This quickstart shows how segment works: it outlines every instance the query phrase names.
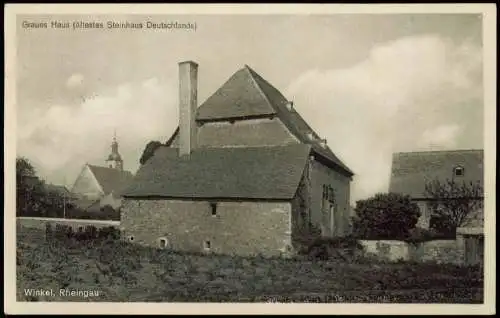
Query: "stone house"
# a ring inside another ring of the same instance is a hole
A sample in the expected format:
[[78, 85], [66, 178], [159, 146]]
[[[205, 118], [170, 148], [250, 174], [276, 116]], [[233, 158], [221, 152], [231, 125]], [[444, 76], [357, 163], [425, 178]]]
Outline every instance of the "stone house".
[[117, 209], [121, 207], [122, 201], [121, 192], [129, 185], [133, 178], [133, 173], [123, 170], [123, 161], [118, 151], [118, 143], [115, 136], [111, 146], [111, 154], [106, 158], [107, 167], [94, 165], [86, 163], [77, 177], [71, 189], [71, 194], [75, 205], [80, 209], [91, 212], [99, 212], [100, 209], [107, 205]]
[[166, 143], [148, 144], [141, 160], [141, 165], [131, 185], [125, 190], [121, 218], [121, 230], [126, 239], [141, 244], [190, 251], [209, 251], [217, 253], [248, 255], [259, 254], [274, 255], [296, 248], [301, 237], [319, 230], [323, 236], [342, 236], [347, 234], [349, 213], [350, 185], [353, 173], [302, 118], [294, 107], [279, 91], [249, 67], [245, 66], [232, 75], [217, 91], [198, 107], [197, 96], [197, 84], [198, 64], [190, 61], [179, 63], [179, 126]]
[[[425, 184], [437, 179], [442, 182], [453, 180], [459, 184], [466, 183], [478, 183], [483, 187], [483, 150], [454, 150], [450, 151], [437, 151], [415, 152], [395, 153], [393, 156], [391, 177], [389, 191], [410, 195], [420, 208], [422, 214], [416, 226], [428, 229], [433, 221], [433, 216], [428, 204], [432, 199], [425, 195]], [[484, 251], [484, 211], [482, 206], [469, 214], [462, 225], [457, 230], [457, 242], [459, 249], [464, 252], [465, 263], [475, 263], [481, 259]], [[472, 200], [484, 200], [482, 194]]]

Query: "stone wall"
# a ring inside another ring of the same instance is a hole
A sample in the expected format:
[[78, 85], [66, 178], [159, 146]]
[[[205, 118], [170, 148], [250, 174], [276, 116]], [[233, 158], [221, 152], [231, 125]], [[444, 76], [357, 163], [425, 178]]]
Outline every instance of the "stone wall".
[[[162, 240], [166, 240], [168, 247], [175, 250], [201, 252], [205, 251], [210, 252], [228, 254], [251, 255], [259, 254], [268, 255], [278, 255], [291, 246], [291, 204], [287, 202], [238, 202], [224, 201], [220, 202], [156, 199], [134, 199], [128, 198], [123, 201], [121, 220], [121, 228], [124, 238], [143, 245], [156, 246], [161, 246]], [[215, 215], [212, 214], [213, 210], [211, 203], [216, 203]]]
[[[348, 234], [349, 227], [350, 207], [350, 186], [351, 178], [345, 176], [339, 172], [330, 168], [315, 160], [310, 161], [311, 169], [311, 206], [312, 220], [314, 224], [322, 228], [325, 236], [344, 236]], [[330, 185], [334, 190], [336, 208], [333, 223], [333, 229], [330, 225], [329, 211], [322, 211], [322, 201], [323, 185]]]
[[409, 248], [408, 244], [402, 241], [390, 240], [363, 240], [359, 241], [363, 246], [367, 256], [373, 256], [380, 259], [392, 261], [405, 260], [410, 260], [410, 255]]
[[461, 263], [463, 255], [463, 250], [459, 246], [456, 240], [435, 240], [417, 244], [410, 244], [410, 252], [414, 254], [410, 256], [412, 260], [424, 262], [451, 263]]
[[391, 240], [363, 240], [359, 241], [364, 247], [366, 256], [372, 256], [383, 260], [394, 261], [402, 260], [406, 261], [427, 262], [448, 263], [463, 264], [463, 243], [461, 246], [459, 239], [455, 240], [437, 240], [418, 243], [407, 243], [403, 241]]
[[80, 227], [84, 228], [87, 226], [93, 226], [97, 228], [102, 228], [112, 226], [116, 227], [118, 229], [120, 225], [120, 221], [96, 220], [74, 219], [50, 218], [28, 217], [17, 217], [17, 224], [25, 228], [31, 228], [40, 229], [45, 231], [47, 222], [53, 226], [53, 227], [57, 224], [71, 226], [76, 233]]

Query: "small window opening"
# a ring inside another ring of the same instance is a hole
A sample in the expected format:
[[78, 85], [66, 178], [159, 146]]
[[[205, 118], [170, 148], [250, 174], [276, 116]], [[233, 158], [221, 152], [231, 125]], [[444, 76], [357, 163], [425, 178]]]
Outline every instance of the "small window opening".
[[206, 242], [205, 240], [203, 246], [205, 250], [210, 250], [211, 248], [211, 243], [208, 239]]
[[464, 168], [462, 167], [455, 167], [454, 170], [454, 175], [457, 176], [463, 176], [464, 174]]
[[129, 236], [128, 239], [130, 241], [134, 241], [134, 236]]
[[159, 247], [163, 249], [167, 247], [168, 247], [168, 242], [167, 238], [160, 238], [159, 241]]
[[323, 185], [323, 199], [328, 201], [329, 202], [334, 202], [335, 200], [334, 195], [335, 197], [334, 189], [329, 185]]
[[210, 203], [211, 211], [211, 215], [214, 217], [218, 216], [217, 215], [217, 204], [215, 203]]

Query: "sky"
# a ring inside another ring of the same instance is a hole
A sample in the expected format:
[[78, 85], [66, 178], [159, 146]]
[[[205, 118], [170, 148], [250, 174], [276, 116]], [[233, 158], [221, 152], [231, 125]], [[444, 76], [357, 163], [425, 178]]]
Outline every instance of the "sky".
[[[328, 144], [338, 157], [355, 172], [351, 190], [351, 202], [388, 190], [391, 161], [393, 152], [483, 148], [482, 20], [480, 15], [468, 14], [375, 14], [347, 14], [343, 15], [276, 15], [92, 16], [18, 16], [16, 93], [17, 121], [17, 154], [31, 160], [41, 177], [52, 183], [71, 185], [85, 163], [104, 165], [115, 129], [126, 169], [136, 173], [144, 146], [151, 140], [167, 141], [178, 124], [178, 61], [193, 60], [199, 64], [198, 83], [198, 99], [201, 104], [236, 71], [247, 64], [282, 92], [317, 133], [328, 140]], [[30, 29], [22, 27], [22, 22], [53, 21], [140, 21], [196, 23], [196, 30], [166, 30], [94, 29], [78, 30]]]

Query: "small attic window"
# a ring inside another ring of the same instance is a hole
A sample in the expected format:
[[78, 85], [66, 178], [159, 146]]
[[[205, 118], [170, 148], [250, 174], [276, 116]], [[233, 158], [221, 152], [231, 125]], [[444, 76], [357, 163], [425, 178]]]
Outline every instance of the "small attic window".
[[458, 166], [454, 168], [453, 173], [454, 171], [454, 176], [463, 176], [464, 174], [464, 168], [460, 166]]
[[314, 139], [314, 137], [313, 133], [307, 133], [307, 138], [311, 141], [315, 140]]

